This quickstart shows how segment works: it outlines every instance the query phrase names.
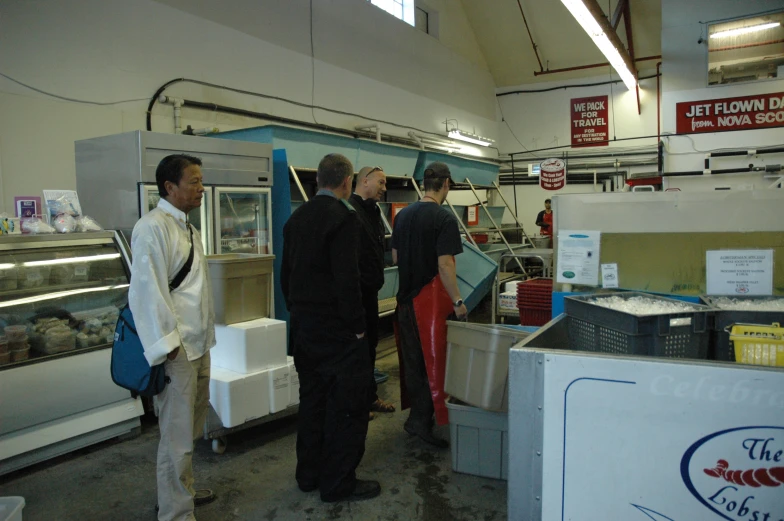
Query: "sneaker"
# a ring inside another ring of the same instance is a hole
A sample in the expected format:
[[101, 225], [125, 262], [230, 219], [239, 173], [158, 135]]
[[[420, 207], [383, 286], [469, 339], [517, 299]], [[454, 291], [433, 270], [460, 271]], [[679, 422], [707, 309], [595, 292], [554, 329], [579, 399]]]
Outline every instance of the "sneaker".
[[331, 503], [341, 501], [359, 501], [374, 498], [380, 495], [381, 489], [379, 482], [374, 480], [361, 480], [357, 479], [353, 490], [348, 494], [337, 496], [322, 496], [322, 501], [324, 502]]

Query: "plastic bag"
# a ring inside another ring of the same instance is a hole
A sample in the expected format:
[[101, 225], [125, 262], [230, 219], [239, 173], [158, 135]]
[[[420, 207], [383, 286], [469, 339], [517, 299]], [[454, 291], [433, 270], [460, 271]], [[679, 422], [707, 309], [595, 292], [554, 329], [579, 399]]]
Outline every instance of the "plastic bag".
[[7, 234], [21, 234], [20, 218], [12, 217], [5, 213], [0, 213], [0, 235]]
[[61, 213], [54, 218], [53, 223], [55, 230], [60, 233], [69, 233], [77, 231], [77, 220], [71, 215], [67, 213]]
[[48, 207], [50, 217], [53, 218], [62, 214], [68, 215], [75, 218], [81, 216], [81, 208], [76, 191], [45, 191], [46, 203]]
[[49, 225], [42, 220], [38, 218], [32, 219], [26, 219], [22, 221], [22, 230], [24, 233], [37, 234], [51, 234], [56, 232], [55, 228]]
[[84, 215], [76, 219], [79, 232], [87, 232], [104, 231], [100, 224], [92, 218], [88, 216]]

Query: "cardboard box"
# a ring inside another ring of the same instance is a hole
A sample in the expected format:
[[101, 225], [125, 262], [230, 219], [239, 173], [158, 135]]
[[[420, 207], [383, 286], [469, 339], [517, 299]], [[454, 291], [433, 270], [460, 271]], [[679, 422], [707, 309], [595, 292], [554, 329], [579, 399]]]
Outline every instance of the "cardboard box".
[[290, 393], [289, 406], [298, 405], [299, 403], [299, 389], [300, 387], [298, 374], [295, 366], [293, 357], [288, 357], [289, 375], [289, 389]]
[[264, 370], [249, 374], [241, 374], [211, 365], [210, 394], [210, 402], [221, 421], [224, 427], [233, 427], [254, 419], [268, 415], [270, 411], [268, 372]]
[[288, 363], [284, 363], [283, 365], [271, 368], [266, 370], [268, 374], [269, 404], [269, 409], [271, 413], [279, 412], [287, 408], [290, 402], [290, 372]]
[[498, 307], [509, 310], [517, 310], [517, 292], [506, 292], [499, 295]]
[[250, 374], [265, 369], [286, 364], [287, 331], [285, 322], [267, 318], [253, 320], [229, 325], [216, 325], [216, 344], [211, 350], [211, 365], [242, 374]]

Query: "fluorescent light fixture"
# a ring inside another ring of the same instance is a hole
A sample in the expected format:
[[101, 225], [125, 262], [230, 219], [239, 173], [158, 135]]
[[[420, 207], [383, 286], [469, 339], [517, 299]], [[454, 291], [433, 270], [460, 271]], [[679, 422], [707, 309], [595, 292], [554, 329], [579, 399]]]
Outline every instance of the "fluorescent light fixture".
[[0, 270], [6, 270], [11, 269], [15, 267], [15, 264], [11, 263], [0, 263]]
[[80, 263], [98, 261], [115, 259], [120, 257], [120, 253], [113, 253], [111, 254], [107, 254], [88, 256], [57, 259], [37, 261], [24, 262], [22, 266], [29, 267], [65, 264]]
[[779, 27], [782, 24], [779, 22], [768, 23], [744, 27], [717, 32], [710, 35], [710, 38], [721, 38], [741, 35]]
[[468, 142], [474, 144], [487, 147], [491, 145], [494, 141], [494, 140], [473, 134], [468, 133], [459, 129], [455, 129], [448, 132], [448, 138], [456, 139]]
[[619, 51], [611, 41], [598, 22], [586, 6], [583, 0], [561, 0], [573, 16], [588, 34], [610, 63], [630, 91], [635, 90], [637, 82], [635, 77], [623, 59]]
[[31, 297], [13, 300], [12, 301], [0, 302], [0, 308], [15, 306], [60, 298], [68, 296], [86, 293], [97, 292], [117, 289], [121, 289], [129, 287], [129, 284], [119, 284], [121, 285], [116, 285], [65, 291], [42, 294]]

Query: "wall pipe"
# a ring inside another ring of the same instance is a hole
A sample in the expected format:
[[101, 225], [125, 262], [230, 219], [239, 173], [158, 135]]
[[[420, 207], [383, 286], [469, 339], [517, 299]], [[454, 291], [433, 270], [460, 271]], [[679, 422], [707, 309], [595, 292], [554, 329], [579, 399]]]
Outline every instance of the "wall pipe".
[[661, 141], [661, 91], [660, 88], [661, 80], [660, 68], [663, 62], [659, 62], [656, 64], [657, 94], [657, 141]]
[[[747, 173], [758, 172], [769, 172], [773, 173], [781, 171], [781, 165], [770, 165], [757, 167], [751, 166], [744, 168], [722, 169], [710, 171], [710, 175], [719, 174]], [[666, 172], [661, 174], [662, 177], [698, 176], [706, 175], [704, 171], [682, 171], [680, 172]]]
[[[656, 154], [656, 150], [652, 147], [652, 151], [630, 152], [606, 153], [602, 154], [588, 155], [585, 154], [581, 155], [570, 155], [569, 159], [596, 159], [610, 157], [621, 157], [634, 156], [651, 155]], [[535, 157], [530, 159], [525, 159], [524, 161], [529, 162], [543, 161], [550, 158], [548, 157]], [[522, 159], [508, 160], [499, 160], [500, 163], [511, 163], [514, 161], [523, 161]], [[518, 155], [521, 153], [517, 152], [509, 155], [512, 156]]]

